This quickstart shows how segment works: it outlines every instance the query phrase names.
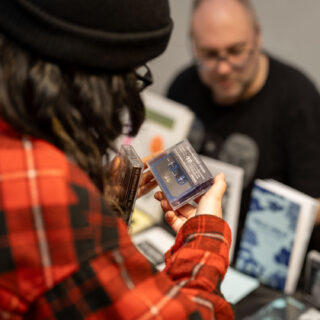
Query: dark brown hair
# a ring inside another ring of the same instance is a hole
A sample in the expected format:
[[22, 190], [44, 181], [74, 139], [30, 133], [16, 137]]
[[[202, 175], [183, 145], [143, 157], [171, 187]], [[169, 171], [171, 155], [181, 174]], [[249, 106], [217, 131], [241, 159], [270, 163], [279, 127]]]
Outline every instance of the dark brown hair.
[[124, 131], [123, 116], [127, 112], [130, 122], [129, 135], [135, 135], [144, 119], [144, 108], [136, 86], [136, 78], [134, 72], [129, 72], [121, 74], [100, 74], [96, 72], [79, 70], [75, 67], [59, 65], [42, 59], [21, 48], [0, 33], [0, 116], [20, 133], [29, 135], [47, 140], [63, 151], [87, 172], [101, 192], [107, 184], [107, 177], [102, 164], [102, 159], [108, 149], [114, 149], [114, 140]]

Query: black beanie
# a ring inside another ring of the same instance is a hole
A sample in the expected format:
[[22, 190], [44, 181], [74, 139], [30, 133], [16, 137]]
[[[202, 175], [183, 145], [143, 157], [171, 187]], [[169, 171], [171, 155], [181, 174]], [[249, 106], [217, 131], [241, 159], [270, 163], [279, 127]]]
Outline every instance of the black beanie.
[[172, 29], [172, 21], [170, 17], [168, 0], [0, 0], [0, 31], [9, 36], [19, 43], [40, 56], [61, 63], [73, 64], [81, 67], [98, 69], [102, 71], [125, 71], [139, 66], [161, 54], [166, 48]]

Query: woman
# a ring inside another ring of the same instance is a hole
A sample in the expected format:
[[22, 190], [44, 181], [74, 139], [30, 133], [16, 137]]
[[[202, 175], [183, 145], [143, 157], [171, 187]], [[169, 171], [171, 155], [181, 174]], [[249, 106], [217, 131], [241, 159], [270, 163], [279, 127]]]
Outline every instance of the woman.
[[[231, 238], [229, 228], [221, 218], [221, 200], [225, 187], [224, 176], [218, 176], [214, 185], [201, 199], [197, 207], [186, 206], [177, 212], [172, 212], [161, 192], [156, 195], [166, 213], [167, 220], [178, 233], [176, 243], [167, 254], [165, 271], [157, 273], [132, 244], [125, 225], [111, 210], [113, 200], [108, 192], [106, 198], [101, 195], [111, 187], [108, 175], [102, 164], [102, 159], [114, 146], [115, 139], [126, 130], [131, 136], [136, 134], [144, 118], [144, 108], [139, 95], [137, 80], [147, 82], [147, 78], [134, 70], [163, 52], [167, 44], [172, 27], [167, 0], [106, 1], [94, 0], [45, 1], [35, 0], [1, 0], [0, 5], [0, 251], [0, 319], [146, 319], [150, 318], [177, 319], [229, 319], [233, 317], [230, 306], [220, 295], [219, 286], [228, 266], [228, 254]], [[123, 121], [125, 113], [129, 115], [130, 127], [126, 127]], [[150, 176], [146, 174], [144, 188], [149, 189]]]

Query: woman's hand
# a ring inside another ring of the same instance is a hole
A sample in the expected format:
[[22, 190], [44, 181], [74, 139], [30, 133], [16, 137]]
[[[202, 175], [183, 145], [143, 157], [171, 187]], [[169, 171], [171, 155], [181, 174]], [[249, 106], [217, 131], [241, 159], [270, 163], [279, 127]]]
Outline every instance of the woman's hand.
[[[142, 175], [139, 186], [137, 194], [137, 198], [139, 198], [145, 195], [154, 189], [158, 185], [156, 180], [155, 180], [153, 175], [150, 170], [145, 170]], [[145, 165], [145, 169], [147, 167], [146, 164], [143, 159], [142, 159]]]
[[198, 204], [196, 207], [190, 204], [187, 204], [175, 211], [172, 210], [169, 203], [165, 198], [163, 193], [159, 191], [160, 192], [155, 193], [155, 199], [161, 202], [161, 206], [165, 214], [166, 220], [175, 232], [178, 232], [179, 230], [187, 220], [197, 215], [207, 214], [216, 216], [222, 218], [222, 200], [226, 187], [225, 177], [223, 173], [219, 173], [214, 179], [214, 183], [210, 189], [203, 195], [194, 201]]

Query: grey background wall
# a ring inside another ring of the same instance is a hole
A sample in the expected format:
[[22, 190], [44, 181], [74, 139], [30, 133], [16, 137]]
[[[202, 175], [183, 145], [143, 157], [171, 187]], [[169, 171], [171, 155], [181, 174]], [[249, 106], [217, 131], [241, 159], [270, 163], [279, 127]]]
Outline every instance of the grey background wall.
[[[316, 84], [320, 90], [320, 0], [252, 0], [255, 7], [262, 26], [262, 30], [264, 41], [264, 48], [273, 54], [287, 61], [303, 70]], [[175, 24], [174, 31], [167, 50], [164, 55], [152, 61], [151, 65], [155, 80], [155, 84], [150, 89], [158, 94], [164, 94], [170, 81], [178, 71], [191, 61], [191, 52], [188, 39], [188, 32], [190, 13], [192, 0], [170, 0], [172, 16]]]

